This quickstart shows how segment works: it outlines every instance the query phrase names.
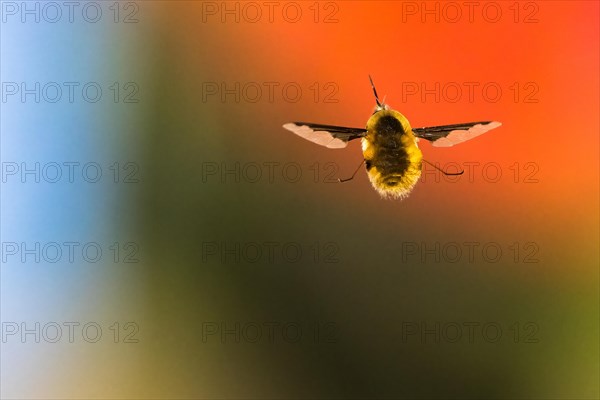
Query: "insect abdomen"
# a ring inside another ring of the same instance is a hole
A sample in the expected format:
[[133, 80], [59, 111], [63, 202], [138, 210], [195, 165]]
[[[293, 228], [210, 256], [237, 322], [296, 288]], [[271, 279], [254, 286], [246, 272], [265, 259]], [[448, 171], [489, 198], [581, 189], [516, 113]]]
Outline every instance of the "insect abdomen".
[[407, 196], [417, 182], [421, 174], [421, 168], [422, 152], [417, 148], [416, 140], [406, 118], [396, 111], [392, 110], [382, 110], [372, 116], [367, 124], [367, 136], [362, 139], [363, 151], [369, 178], [374, 188], [385, 198], [402, 198]]

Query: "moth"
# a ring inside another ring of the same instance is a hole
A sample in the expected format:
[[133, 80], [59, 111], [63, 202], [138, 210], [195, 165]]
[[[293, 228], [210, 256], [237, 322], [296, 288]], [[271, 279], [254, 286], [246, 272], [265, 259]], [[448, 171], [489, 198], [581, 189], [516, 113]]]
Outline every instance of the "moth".
[[393, 199], [401, 199], [408, 196], [420, 178], [423, 162], [428, 163], [447, 175], [459, 175], [465, 172], [448, 173], [425, 160], [418, 146], [419, 139], [429, 140], [436, 147], [449, 147], [467, 141], [502, 125], [496, 121], [485, 121], [417, 128], [412, 128], [406, 117], [397, 111], [380, 101], [371, 77], [369, 76], [376, 102], [375, 110], [367, 122], [366, 128], [354, 128], [303, 122], [292, 122], [284, 124], [284, 128], [314, 143], [333, 149], [345, 148], [350, 140], [361, 139], [362, 144], [363, 160], [352, 176], [346, 179], [339, 179], [339, 183], [352, 180], [364, 163], [370, 181], [375, 190], [384, 198]]

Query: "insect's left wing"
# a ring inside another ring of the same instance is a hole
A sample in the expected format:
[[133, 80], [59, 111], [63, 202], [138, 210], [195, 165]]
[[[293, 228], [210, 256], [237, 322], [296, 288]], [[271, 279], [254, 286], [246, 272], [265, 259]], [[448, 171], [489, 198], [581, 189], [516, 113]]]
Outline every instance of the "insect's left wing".
[[438, 147], [449, 147], [463, 142], [469, 140], [497, 127], [501, 126], [501, 123], [496, 121], [484, 121], [482, 122], [475, 122], [459, 124], [419, 128], [413, 128], [412, 130], [415, 136], [431, 141], [433, 146]]
[[328, 148], [344, 148], [350, 140], [360, 138], [365, 136], [367, 132], [365, 128], [352, 128], [301, 122], [295, 122], [291, 123], [287, 123], [283, 125], [284, 128], [310, 141]]

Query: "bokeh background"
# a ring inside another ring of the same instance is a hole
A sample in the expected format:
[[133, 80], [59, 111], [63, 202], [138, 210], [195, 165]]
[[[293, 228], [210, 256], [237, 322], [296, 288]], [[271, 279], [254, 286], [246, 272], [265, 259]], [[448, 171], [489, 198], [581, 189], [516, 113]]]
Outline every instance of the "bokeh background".
[[[599, 173], [599, 7], [597, 2], [482, 2], [470, 11], [461, 3], [417, 2], [291, 2], [257, 3], [172, 1], [77, 3], [71, 23], [66, 6], [56, 23], [54, 11], [39, 2], [2, 2], [1, 57], [2, 256], [1, 283], [1, 396], [5, 398], [530, 398], [594, 399], [599, 397]], [[422, 142], [425, 158], [448, 168], [474, 166], [455, 183], [430, 170], [407, 200], [380, 200], [362, 170], [350, 184], [331, 183], [332, 178], [349, 176], [361, 159], [359, 142], [343, 150], [327, 150], [282, 130], [284, 122], [299, 120], [363, 127], [375, 106], [367, 75], [372, 74], [380, 94], [416, 127], [489, 119], [502, 121], [503, 127], [455, 148], [439, 149]], [[74, 101], [35, 101], [35, 95], [9, 96], [7, 83], [95, 82], [103, 88], [103, 99], [92, 104], [76, 94]], [[102, 179], [49, 182], [5, 173], [15, 163], [34, 163], [97, 162], [103, 170]], [[28, 245], [69, 242], [98, 243], [104, 254], [95, 264], [79, 256], [53, 263], [9, 252], [8, 242]], [[42, 334], [7, 334], [15, 326], [36, 330], [35, 323], [63, 325], [63, 337], [53, 344]], [[99, 324], [102, 338], [92, 344], [77, 331], [71, 344], [64, 323]], [[283, 326], [302, 329], [296, 340], [283, 333]], [[281, 254], [285, 244], [301, 251], [298, 257]], [[21, 7], [40, 11], [39, 23]], [[274, 257], [265, 256], [268, 243], [275, 243]], [[268, 326], [274, 326], [274, 340], [267, 339]], [[256, 245], [264, 252], [255, 262]], [[494, 327], [485, 336], [482, 326]]]

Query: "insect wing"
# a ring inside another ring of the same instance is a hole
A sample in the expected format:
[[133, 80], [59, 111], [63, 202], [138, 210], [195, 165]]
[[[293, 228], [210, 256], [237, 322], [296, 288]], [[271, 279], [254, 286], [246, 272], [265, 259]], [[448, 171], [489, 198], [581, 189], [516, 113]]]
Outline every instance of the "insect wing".
[[363, 137], [366, 135], [366, 129], [362, 128], [352, 128], [328, 125], [317, 124], [302, 122], [285, 123], [283, 127], [299, 136], [317, 144], [324, 146], [328, 148], [337, 149], [346, 147], [348, 142], [355, 139]]
[[466, 141], [483, 134], [502, 125], [500, 122], [494, 121], [485, 121], [481, 122], [475, 122], [460, 124], [449, 125], [430, 127], [418, 128], [412, 129], [415, 136], [431, 141], [434, 147], [449, 147]]

